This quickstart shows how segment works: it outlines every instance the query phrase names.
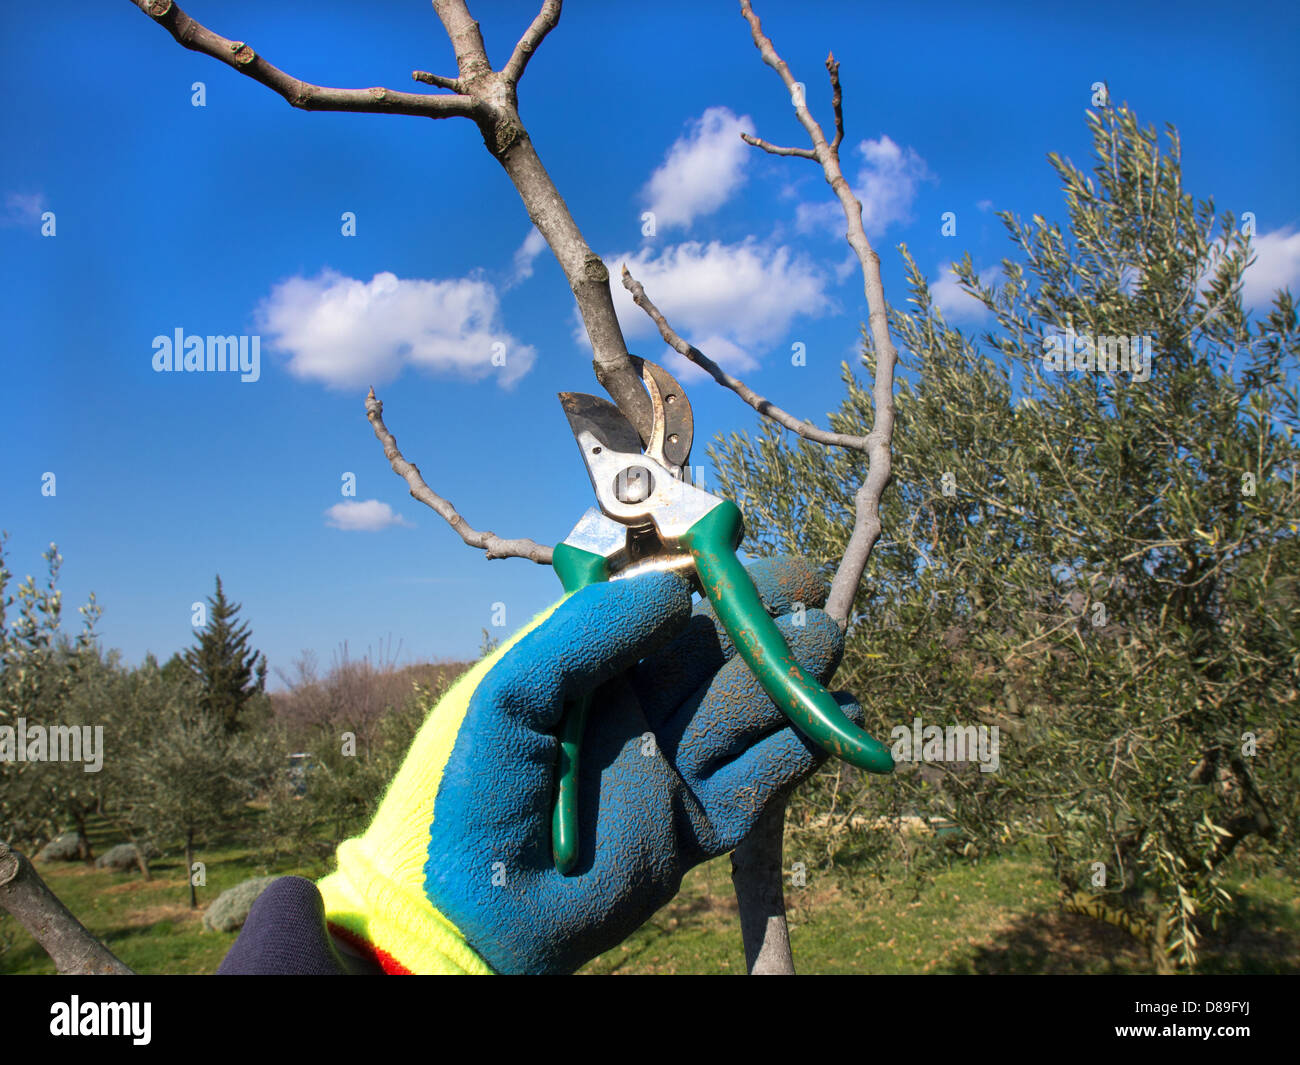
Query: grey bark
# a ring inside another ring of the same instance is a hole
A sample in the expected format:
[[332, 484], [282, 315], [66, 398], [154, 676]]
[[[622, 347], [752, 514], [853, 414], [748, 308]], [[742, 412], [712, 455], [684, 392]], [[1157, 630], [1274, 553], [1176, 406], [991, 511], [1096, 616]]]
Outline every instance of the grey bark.
[[112, 954], [99, 940], [82, 925], [49, 889], [26, 856], [0, 842], [0, 904], [23, 925], [54, 962], [59, 974], [98, 975], [133, 975], [133, 971]]
[[785, 802], [781, 800], [771, 804], [732, 855], [732, 877], [739, 908], [743, 943], [747, 969], [751, 975], [791, 975], [795, 973], [786, 919], [783, 878], [783, 841]]

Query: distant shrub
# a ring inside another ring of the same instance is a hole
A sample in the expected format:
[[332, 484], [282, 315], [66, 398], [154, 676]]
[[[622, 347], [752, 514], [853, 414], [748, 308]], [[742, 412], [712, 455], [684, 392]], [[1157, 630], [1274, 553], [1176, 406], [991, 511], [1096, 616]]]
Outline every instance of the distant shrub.
[[69, 832], [61, 835], [47, 844], [37, 855], [38, 859], [46, 861], [74, 861], [79, 859], [80, 854], [79, 838], [77, 832]]
[[[97, 869], [111, 869], [119, 871], [127, 871], [139, 868], [137, 846], [131, 843], [122, 843], [111, 848], [98, 857], [95, 863]], [[145, 846], [145, 857], [156, 856], [156, 851], [153, 847]]]

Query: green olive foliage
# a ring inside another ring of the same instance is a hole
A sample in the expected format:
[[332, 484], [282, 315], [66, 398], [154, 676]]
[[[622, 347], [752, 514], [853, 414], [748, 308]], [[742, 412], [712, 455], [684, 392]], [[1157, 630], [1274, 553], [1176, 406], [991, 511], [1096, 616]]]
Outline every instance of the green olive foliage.
[[[900, 764], [892, 778], [869, 778], [832, 764], [795, 797], [790, 814], [795, 852], [902, 857], [917, 868], [1033, 840], [1051, 860], [1067, 906], [1121, 923], [1149, 945], [1156, 969], [1195, 965], [1198, 941], [1229, 901], [1222, 879], [1233, 863], [1296, 870], [1299, 783], [1296, 750], [1300, 549], [1297, 480], [1296, 309], [1290, 292], [1277, 292], [1267, 313], [1250, 315], [1242, 304], [1242, 274], [1251, 260], [1250, 232], [1183, 190], [1177, 131], [1167, 127], [1167, 144], [1124, 106], [1087, 115], [1095, 156], [1090, 175], [1053, 153], [1048, 159], [1064, 185], [1066, 225], [999, 214], [1014, 247], [997, 280], [985, 285], [968, 256], [954, 268], [964, 291], [986, 309], [989, 328], [977, 338], [949, 325], [904, 246], [910, 306], [890, 312], [901, 357], [892, 479], [881, 506], [885, 527], [856, 603], [837, 685], [857, 694], [876, 736], [913, 724], [998, 726], [1001, 745], [996, 773], [969, 761]], [[724, 489], [747, 514], [748, 550], [837, 560], [852, 528], [853, 493], [866, 477], [866, 456], [812, 445], [769, 425], [720, 440], [711, 451]], [[844, 366], [845, 402], [829, 419], [835, 430], [862, 435], [872, 422], [870, 387]], [[1087, 338], [1112, 352], [1117, 337], [1150, 338], [1150, 373], [1085, 360]], [[1053, 338], [1068, 337], [1079, 354], [1073, 370], [1056, 362]], [[864, 330], [864, 366], [874, 374], [870, 335]]]

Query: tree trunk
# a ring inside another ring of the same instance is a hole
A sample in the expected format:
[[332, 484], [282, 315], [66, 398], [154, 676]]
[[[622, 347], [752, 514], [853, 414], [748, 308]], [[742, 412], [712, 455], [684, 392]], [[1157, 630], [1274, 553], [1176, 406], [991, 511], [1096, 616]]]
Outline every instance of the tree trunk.
[[147, 882], [152, 882], [152, 877], [144, 847], [139, 842], [132, 840], [136, 855], [137, 863], [143, 879]]
[[732, 879], [739, 906], [746, 965], [750, 975], [794, 975], [794, 968], [785, 915], [783, 884], [783, 835], [786, 804], [783, 800], [770, 806], [732, 855]]
[[197, 909], [197, 900], [193, 876], [193, 830], [188, 830], [186, 835], [185, 852], [185, 872], [189, 893], [191, 909]]
[[79, 808], [74, 811], [74, 817], [78, 838], [78, 845], [80, 856], [87, 865], [94, 865], [94, 856], [86, 828], [84, 812]]

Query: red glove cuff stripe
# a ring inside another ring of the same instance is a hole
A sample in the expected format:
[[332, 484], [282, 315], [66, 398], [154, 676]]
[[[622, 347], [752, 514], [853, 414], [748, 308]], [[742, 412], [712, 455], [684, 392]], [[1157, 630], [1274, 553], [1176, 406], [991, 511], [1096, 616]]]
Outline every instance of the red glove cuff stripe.
[[356, 951], [377, 964], [389, 975], [413, 975], [412, 971], [391, 955], [351, 932], [335, 924], [327, 922], [328, 931], [332, 936], [345, 942]]

